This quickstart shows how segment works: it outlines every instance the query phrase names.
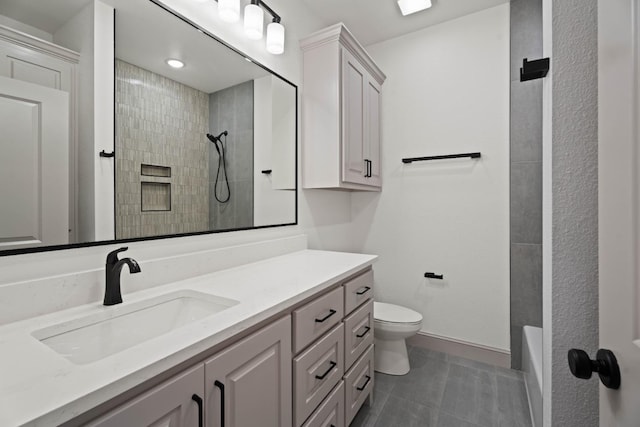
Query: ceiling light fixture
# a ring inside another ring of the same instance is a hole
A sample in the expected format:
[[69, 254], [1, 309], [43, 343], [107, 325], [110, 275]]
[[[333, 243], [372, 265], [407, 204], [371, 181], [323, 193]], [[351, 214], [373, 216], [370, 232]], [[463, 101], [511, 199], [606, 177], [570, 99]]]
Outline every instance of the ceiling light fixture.
[[184, 62], [181, 61], [176, 59], [168, 59], [167, 58], [166, 63], [173, 68], [179, 69], [184, 67], [185, 66]]
[[240, 0], [218, 0], [218, 12], [221, 20], [232, 23], [238, 21], [240, 16]]
[[396, 0], [400, 8], [402, 15], [405, 16], [424, 10], [430, 8], [432, 4], [431, 0]]

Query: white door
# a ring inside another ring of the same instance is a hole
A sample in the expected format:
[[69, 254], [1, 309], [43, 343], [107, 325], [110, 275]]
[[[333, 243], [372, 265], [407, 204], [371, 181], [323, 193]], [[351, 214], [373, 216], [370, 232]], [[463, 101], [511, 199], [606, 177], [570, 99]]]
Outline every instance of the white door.
[[68, 244], [69, 182], [69, 154], [68, 93], [0, 76], [0, 166], [0, 250], [49, 245]]
[[638, 84], [640, 80], [638, 42], [640, 0], [598, 0], [599, 123], [599, 248], [600, 348], [612, 350], [617, 359], [621, 373], [620, 390], [610, 390], [600, 384], [600, 426], [635, 427], [640, 426], [640, 283], [638, 276], [640, 269], [639, 249], [640, 241], [640, 148], [638, 134], [640, 119]]

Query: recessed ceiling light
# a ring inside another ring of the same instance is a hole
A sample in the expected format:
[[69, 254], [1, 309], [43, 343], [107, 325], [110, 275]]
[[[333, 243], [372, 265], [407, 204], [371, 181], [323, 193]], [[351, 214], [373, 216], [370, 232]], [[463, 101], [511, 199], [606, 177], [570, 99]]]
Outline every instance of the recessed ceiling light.
[[430, 8], [432, 4], [431, 0], [396, 0], [401, 10], [402, 15], [404, 16]]
[[173, 68], [179, 69], [184, 67], [185, 65], [182, 61], [175, 59], [168, 59], [167, 58], [166, 63]]

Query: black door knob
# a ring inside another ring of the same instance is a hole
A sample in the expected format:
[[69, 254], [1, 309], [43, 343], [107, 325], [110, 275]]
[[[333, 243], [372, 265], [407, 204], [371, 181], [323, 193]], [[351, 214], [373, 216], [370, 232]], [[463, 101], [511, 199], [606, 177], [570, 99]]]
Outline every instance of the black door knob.
[[597, 372], [603, 385], [608, 388], [615, 389], [619, 389], [621, 380], [619, 367], [615, 356], [610, 350], [602, 349], [598, 350], [596, 356], [596, 360], [591, 360], [585, 351], [577, 349], [571, 349], [568, 353], [568, 362], [572, 374], [578, 378], [585, 379], [590, 379], [593, 372]]

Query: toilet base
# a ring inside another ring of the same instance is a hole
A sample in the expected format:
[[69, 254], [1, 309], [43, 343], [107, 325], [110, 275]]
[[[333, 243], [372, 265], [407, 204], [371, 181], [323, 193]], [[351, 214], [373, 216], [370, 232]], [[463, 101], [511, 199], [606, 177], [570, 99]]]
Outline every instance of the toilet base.
[[409, 372], [410, 368], [407, 349], [405, 339], [387, 340], [375, 337], [375, 344], [374, 370], [381, 373], [400, 376], [405, 375]]

